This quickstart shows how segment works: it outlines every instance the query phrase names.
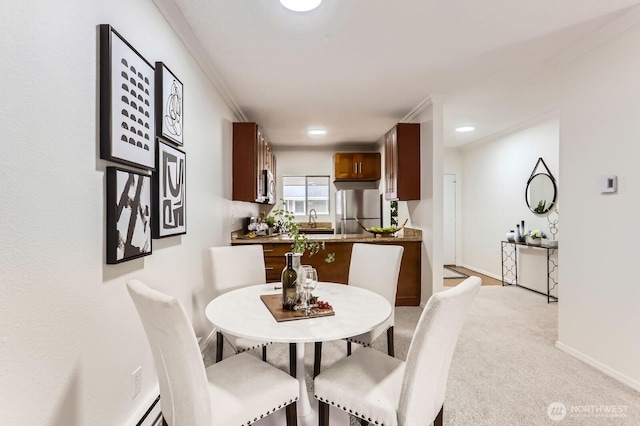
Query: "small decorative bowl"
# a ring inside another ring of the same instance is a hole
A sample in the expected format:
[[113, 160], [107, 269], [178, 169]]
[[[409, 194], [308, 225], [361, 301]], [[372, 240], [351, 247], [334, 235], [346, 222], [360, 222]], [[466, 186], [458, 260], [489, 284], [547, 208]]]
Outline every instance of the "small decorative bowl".
[[408, 221], [408, 219], [406, 219], [404, 223], [399, 227], [395, 227], [394, 230], [390, 231], [386, 231], [372, 230], [370, 228], [366, 228], [357, 218], [355, 219], [359, 226], [366, 231], [374, 235], [374, 237], [393, 237], [397, 231], [401, 230], [405, 226]]

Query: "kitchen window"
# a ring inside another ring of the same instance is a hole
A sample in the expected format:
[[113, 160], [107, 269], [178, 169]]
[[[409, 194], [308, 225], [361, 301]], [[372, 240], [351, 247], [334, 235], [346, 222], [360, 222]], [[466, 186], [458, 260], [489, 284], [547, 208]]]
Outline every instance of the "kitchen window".
[[310, 210], [314, 208], [318, 215], [325, 215], [329, 214], [329, 176], [283, 176], [283, 197], [287, 211], [291, 212], [295, 215], [305, 216], [308, 215]]

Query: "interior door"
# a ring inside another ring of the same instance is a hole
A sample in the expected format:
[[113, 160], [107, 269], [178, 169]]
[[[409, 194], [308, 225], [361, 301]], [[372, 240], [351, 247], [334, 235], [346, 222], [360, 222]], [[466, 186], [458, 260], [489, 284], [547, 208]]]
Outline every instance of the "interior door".
[[444, 174], [444, 180], [443, 203], [443, 229], [444, 235], [443, 260], [445, 265], [456, 265], [456, 174]]

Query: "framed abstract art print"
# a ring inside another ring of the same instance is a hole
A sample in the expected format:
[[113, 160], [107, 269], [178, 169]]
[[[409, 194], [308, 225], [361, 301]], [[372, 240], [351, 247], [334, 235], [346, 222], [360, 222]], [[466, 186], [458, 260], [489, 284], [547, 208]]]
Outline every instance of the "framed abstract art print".
[[99, 25], [100, 42], [100, 158], [153, 171], [155, 164], [155, 111], [154, 67], [135, 50], [117, 31], [107, 24]]
[[152, 254], [152, 234], [151, 229], [152, 223], [151, 200], [151, 176], [116, 167], [107, 167], [106, 172], [107, 179], [106, 183], [107, 189], [106, 205], [107, 221], [107, 251], [106, 256], [108, 264], [119, 263]]
[[183, 107], [183, 85], [179, 79], [170, 71], [164, 63], [160, 62], [155, 62], [156, 109], [156, 128], [157, 136], [178, 145], [183, 145], [184, 114]]
[[153, 238], [162, 238], [186, 233], [186, 187], [185, 183], [186, 171], [186, 153], [158, 139], [158, 159], [153, 177], [153, 185], [152, 189], [153, 199]]

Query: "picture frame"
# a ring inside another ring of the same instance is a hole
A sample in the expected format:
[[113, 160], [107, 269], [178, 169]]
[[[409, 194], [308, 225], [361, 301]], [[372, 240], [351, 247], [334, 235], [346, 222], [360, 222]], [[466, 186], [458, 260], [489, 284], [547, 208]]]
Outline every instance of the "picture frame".
[[111, 166], [106, 168], [106, 198], [107, 232], [106, 256], [107, 264], [116, 264], [152, 254], [152, 242], [151, 175]]
[[157, 239], [177, 235], [186, 234], [186, 153], [158, 138], [156, 170], [153, 175], [152, 187], [153, 205], [153, 238]]
[[182, 147], [184, 143], [183, 138], [184, 123], [183, 96], [184, 88], [182, 83], [168, 67], [162, 62], [155, 62], [155, 68], [156, 130], [157, 136]]
[[100, 111], [100, 158], [148, 170], [154, 170], [155, 164], [155, 68], [109, 24], [101, 24], [99, 28], [100, 40], [99, 44], [100, 67], [99, 65], [100, 97], [99, 105]]

